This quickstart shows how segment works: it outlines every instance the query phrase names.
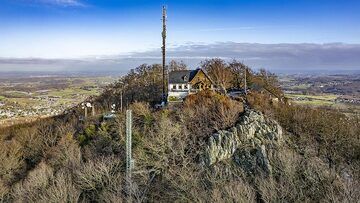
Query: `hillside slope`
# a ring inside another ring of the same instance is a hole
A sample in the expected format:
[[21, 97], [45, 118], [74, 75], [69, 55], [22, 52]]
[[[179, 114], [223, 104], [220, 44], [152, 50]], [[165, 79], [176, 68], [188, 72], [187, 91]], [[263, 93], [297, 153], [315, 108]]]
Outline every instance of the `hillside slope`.
[[[131, 195], [134, 202], [290, 202], [360, 202], [359, 180], [360, 162], [360, 126], [358, 117], [347, 117], [340, 113], [328, 110], [306, 108], [275, 101], [271, 95], [259, 88], [253, 91], [245, 98], [246, 104], [217, 93], [204, 91], [190, 97], [178, 108], [153, 109], [151, 106], [161, 94], [161, 81], [157, 81], [154, 76], [161, 70], [157, 65], [149, 66], [144, 65], [133, 71], [105, 91], [101, 96], [91, 99], [100, 109], [96, 116], [80, 121], [81, 108], [70, 109], [67, 114], [33, 123], [15, 126], [0, 130], [0, 198], [6, 202], [125, 202], [130, 192], [125, 188], [125, 122], [124, 113], [118, 112], [116, 120], [104, 120], [101, 114], [107, 112], [107, 105], [119, 101], [120, 91], [124, 96], [125, 107], [133, 110], [134, 117], [133, 130], [133, 155], [135, 165], [132, 182]], [[256, 81], [260, 81], [264, 85], [264, 80], [258, 77]]]

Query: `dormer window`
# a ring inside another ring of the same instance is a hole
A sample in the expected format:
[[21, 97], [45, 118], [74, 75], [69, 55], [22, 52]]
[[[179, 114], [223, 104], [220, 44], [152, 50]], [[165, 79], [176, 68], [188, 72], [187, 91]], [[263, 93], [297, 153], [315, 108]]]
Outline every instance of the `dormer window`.
[[183, 81], [187, 81], [188, 80], [186, 75], [184, 76], [183, 77]]

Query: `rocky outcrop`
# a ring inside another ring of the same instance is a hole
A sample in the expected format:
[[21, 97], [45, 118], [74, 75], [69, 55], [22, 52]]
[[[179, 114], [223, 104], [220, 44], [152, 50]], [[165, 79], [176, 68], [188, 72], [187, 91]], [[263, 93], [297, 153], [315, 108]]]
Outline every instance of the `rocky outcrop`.
[[204, 159], [205, 164], [209, 166], [222, 160], [224, 160], [232, 157], [235, 152], [238, 148], [240, 146], [241, 142], [237, 133], [237, 129], [234, 127], [227, 131], [223, 130], [218, 132], [214, 134], [209, 138], [208, 143], [205, 154]]
[[251, 109], [247, 109], [244, 114], [239, 120], [235, 127], [228, 130], [223, 130], [216, 133], [210, 137], [204, 154], [203, 155], [203, 163], [208, 166], [210, 166], [220, 161], [232, 158], [235, 162], [246, 171], [250, 173], [254, 172], [257, 167], [268, 173], [271, 173], [272, 169], [269, 159], [269, 154], [271, 150], [279, 146], [283, 141], [283, 132], [281, 126], [275, 121], [266, 117], [261, 113]]

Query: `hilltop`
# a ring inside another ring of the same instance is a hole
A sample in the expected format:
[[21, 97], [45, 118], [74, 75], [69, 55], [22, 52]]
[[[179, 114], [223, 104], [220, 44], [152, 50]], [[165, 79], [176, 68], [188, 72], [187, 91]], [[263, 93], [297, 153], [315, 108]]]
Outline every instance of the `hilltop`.
[[[6, 202], [125, 202], [128, 192], [125, 187], [125, 113], [117, 109], [116, 119], [105, 120], [102, 115], [109, 112], [111, 105], [115, 103], [118, 107], [122, 96], [125, 109], [133, 109], [133, 156], [135, 163], [131, 193], [134, 202], [329, 202], [360, 202], [360, 126], [358, 114], [350, 117], [334, 110], [299, 106], [289, 103], [279, 87], [276, 75], [263, 70], [256, 72], [245, 65], [236, 61], [228, 63], [219, 59], [214, 59], [203, 62], [202, 66], [216, 82], [228, 90], [244, 88], [243, 72], [247, 71], [247, 79], [250, 89], [249, 94], [230, 98], [226, 92], [202, 91], [187, 98], [181, 105], [159, 109], [153, 107], [161, 101], [161, 65], [143, 65], [132, 70], [117, 82], [107, 87], [101, 95], [87, 100], [97, 107], [97, 114], [84, 120], [78, 120], [83, 113], [80, 105], [68, 110], [65, 114], [31, 123], [0, 129], [0, 198]], [[186, 68], [184, 64], [172, 63], [170, 69]], [[225, 77], [214, 77], [220, 70], [221, 75]]]

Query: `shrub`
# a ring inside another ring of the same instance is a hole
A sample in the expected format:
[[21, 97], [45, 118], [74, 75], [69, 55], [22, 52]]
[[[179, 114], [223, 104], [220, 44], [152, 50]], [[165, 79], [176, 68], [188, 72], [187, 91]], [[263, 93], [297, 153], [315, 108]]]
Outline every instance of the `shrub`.
[[56, 170], [65, 169], [69, 170], [70, 172], [78, 168], [82, 162], [81, 157], [81, 153], [79, 145], [73, 138], [73, 135], [69, 134], [68, 134], [63, 137], [62, 137], [57, 146], [54, 147], [47, 152], [46, 159], [49, 164]]
[[37, 200], [35, 201], [46, 202], [79, 202], [80, 195], [80, 191], [74, 186], [72, 178], [67, 170], [66, 172], [61, 171], [56, 174], [56, 175], [52, 181], [51, 185], [49, 185], [43, 195]]
[[[82, 166], [83, 167], [76, 172], [76, 178], [75, 182], [78, 188], [82, 190], [81, 199], [89, 201], [99, 201], [99, 195], [104, 191], [108, 192], [112, 189], [107, 190], [108, 187], [113, 187], [113, 184], [116, 183], [122, 179], [121, 171], [121, 167], [122, 163], [121, 161], [115, 158], [101, 158], [94, 161], [90, 160]], [[104, 198], [103, 196], [100, 198]]]
[[12, 194], [15, 201], [24, 202], [34, 202], [39, 200], [41, 196], [45, 193], [46, 189], [50, 183], [51, 179], [53, 178], [54, 172], [52, 168], [47, 165], [43, 162], [41, 162], [36, 168], [29, 172], [28, 176], [22, 181], [14, 186], [14, 190]]
[[93, 124], [91, 124], [85, 128], [85, 132], [86, 136], [91, 137], [95, 135], [96, 133], [96, 126]]
[[177, 154], [185, 152], [184, 148], [185, 148], [184, 144], [186, 143], [186, 134], [181, 134], [183, 133], [180, 125], [171, 121], [167, 116], [161, 116], [156, 119], [156, 123], [153, 127], [151, 131], [146, 131], [146, 137], [141, 138], [146, 140], [137, 148], [141, 149], [136, 152], [141, 153], [139, 156], [139, 164], [146, 166], [151, 166], [157, 169], [162, 170], [170, 165], [174, 164], [176, 161], [180, 161], [178, 156], [184, 156], [184, 154]]
[[[280, 170], [279, 181], [258, 178], [259, 189], [266, 201], [281, 201], [285, 200], [296, 201], [322, 201], [337, 202], [347, 200], [350, 202], [356, 202], [360, 199], [358, 195], [348, 195], [356, 193], [353, 188], [358, 188], [358, 183], [360, 164], [359, 158], [360, 156], [360, 125], [358, 116], [347, 116], [333, 109], [311, 108], [297, 105], [281, 104], [283, 103], [273, 104], [267, 99], [260, 98], [262, 94], [249, 94], [250, 105], [262, 111], [276, 119], [287, 132], [291, 135], [288, 141], [289, 147], [293, 150], [292, 154], [298, 153], [297, 158], [280, 158], [281, 166], [277, 166]], [[348, 177], [343, 177], [344, 172]], [[346, 187], [349, 183], [352, 187]], [[288, 154], [288, 152], [281, 154]]]
[[84, 129], [84, 130], [81, 135], [80, 133], [77, 137], [77, 139], [81, 147], [88, 145], [91, 141], [93, 139], [96, 137], [97, 131], [96, 125], [92, 124], [88, 124]]
[[2, 202], [6, 202], [6, 199], [8, 195], [10, 189], [9, 188], [0, 178], [0, 201]]
[[228, 128], [235, 124], [243, 110], [243, 104], [239, 102], [232, 100], [226, 96], [224, 96], [212, 91], [202, 91], [194, 95], [190, 95], [186, 100], [183, 109], [181, 110], [183, 115], [184, 123], [187, 127], [194, 137], [207, 137], [215, 131]]
[[153, 115], [150, 109], [150, 105], [148, 103], [140, 102], [134, 102], [130, 107], [130, 108], [133, 112], [133, 118], [134, 124], [142, 128], [151, 126], [151, 125], [153, 121], [154, 120]]
[[181, 101], [181, 99], [179, 99], [179, 98], [174, 96], [170, 96], [168, 99], [168, 101], [172, 102]]
[[10, 185], [13, 183], [12, 182], [16, 181], [18, 177], [16, 177], [17, 175], [22, 173], [25, 169], [26, 167], [25, 162], [23, 158], [23, 153], [21, 145], [17, 141], [13, 140], [9, 140], [11, 141], [6, 141], [0, 142], [0, 182], [4, 185]]
[[72, 183], [72, 180], [70, 174], [66, 174], [62, 172], [55, 174], [53, 169], [42, 161], [35, 169], [31, 171], [27, 177], [22, 181], [15, 185], [12, 195], [15, 202], [59, 202], [63, 201], [68, 202], [77, 202], [79, 197], [79, 192]]

